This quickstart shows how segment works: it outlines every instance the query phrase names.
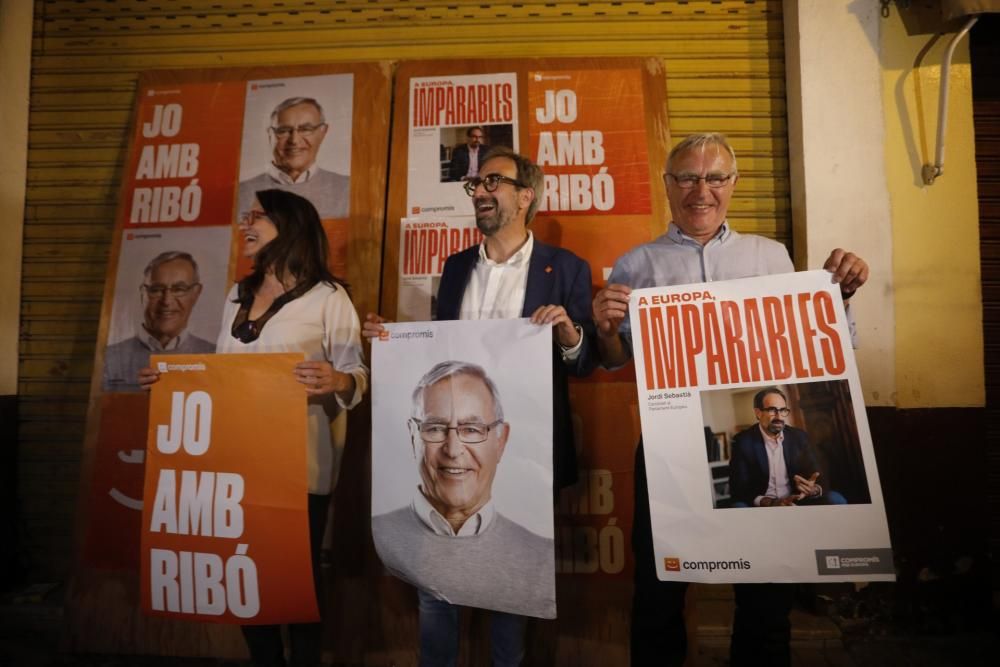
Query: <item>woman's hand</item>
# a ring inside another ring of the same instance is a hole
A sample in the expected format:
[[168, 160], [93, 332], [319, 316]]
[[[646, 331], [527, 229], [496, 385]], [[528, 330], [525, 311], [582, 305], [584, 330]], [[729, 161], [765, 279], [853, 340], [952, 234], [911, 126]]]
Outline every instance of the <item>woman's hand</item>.
[[159, 381], [160, 377], [160, 373], [152, 367], [146, 367], [139, 370], [138, 377], [138, 382], [141, 389], [148, 391], [151, 389], [152, 385]]
[[381, 333], [385, 331], [384, 323], [391, 323], [391, 321], [386, 319], [375, 313], [368, 313], [362, 325], [362, 336], [369, 339], [375, 338], [379, 337]]
[[295, 378], [306, 387], [306, 393], [311, 396], [315, 396], [336, 393], [348, 397], [355, 391], [355, 381], [353, 375], [336, 370], [328, 361], [304, 361], [298, 363], [294, 369]]

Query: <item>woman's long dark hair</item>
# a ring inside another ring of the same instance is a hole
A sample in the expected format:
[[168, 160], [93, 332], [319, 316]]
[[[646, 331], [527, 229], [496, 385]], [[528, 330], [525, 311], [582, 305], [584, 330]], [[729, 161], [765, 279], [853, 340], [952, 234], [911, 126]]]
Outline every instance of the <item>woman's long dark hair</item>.
[[329, 253], [327, 238], [316, 209], [309, 200], [293, 193], [276, 189], [256, 191], [255, 195], [268, 217], [277, 228], [278, 236], [261, 248], [255, 257], [252, 273], [241, 281], [241, 287], [254, 291], [261, 285], [268, 270], [272, 270], [281, 283], [289, 276], [295, 279], [297, 290], [307, 291], [320, 282], [325, 282], [334, 287], [346, 287], [346, 283], [333, 275], [326, 266]]

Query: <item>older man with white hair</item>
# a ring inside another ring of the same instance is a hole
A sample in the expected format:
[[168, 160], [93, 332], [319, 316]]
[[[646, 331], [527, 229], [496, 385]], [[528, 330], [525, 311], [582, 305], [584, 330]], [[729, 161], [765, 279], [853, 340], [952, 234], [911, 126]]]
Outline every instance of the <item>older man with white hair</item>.
[[[739, 177], [735, 153], [724, 135], [704, 132], [687, 137], [670, 152], [663, 177], [673, 218], [665, 234], [633, 249], [617, 260], [607, 284], [592, 301], [599, 355], [605, 368], [623, 367], [631, 357], [632, 345], [628, 309], [632, 289], [717, 281], [791, 272], [795, 270], [785, 246], [771, 239], [733, 231], [726, 216]], [[687, 649], [683, 610], [687, 583], [659, 580], [656, 575], [643, 447], [640, 441], [635, 457], [635, 512], [632, 543], [636, 562], [631, 632], [632, 665], [683, 665]], [[788, 620], [794, 591], [790, 584], [739, 584], [735, 586], [736, 608], [731, 649], [732, 666], [764, 664], [777, 667], [790, 665], [790, 625]], [[831, 272], [846, 301], [867, 280], [869, 268], [862, 258], [838, 248], [832, 251], [823, 268]]]
[[313, 97], [291, 97], [279, 103], [272, 112], [267, 132], [272, 152], [272, 160], [263, 173], [239, 184], [238, 214], [250, 210], [255, 192], [274, 188], [291, 191], [309, 200], [316, 208], [322, 219], [343, 218], [349, 214], [350, 177], [323, 169], [316, 164], [319, 151], [329, 129], [322, 106]]

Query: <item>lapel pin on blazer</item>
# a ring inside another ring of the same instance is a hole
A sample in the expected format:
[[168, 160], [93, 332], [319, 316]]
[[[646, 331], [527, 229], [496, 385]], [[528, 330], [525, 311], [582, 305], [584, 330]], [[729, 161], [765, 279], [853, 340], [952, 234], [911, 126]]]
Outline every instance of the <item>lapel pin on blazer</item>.
[[544, 269], [546, 273], [551, 273], [553, 270], [552, 266], [548, 265]]

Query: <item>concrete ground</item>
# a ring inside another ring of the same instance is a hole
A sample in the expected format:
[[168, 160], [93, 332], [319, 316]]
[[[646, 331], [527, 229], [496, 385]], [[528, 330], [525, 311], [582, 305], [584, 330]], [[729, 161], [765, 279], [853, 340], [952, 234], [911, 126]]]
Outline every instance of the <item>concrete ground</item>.
[[[827, 643], [805, 640], [793, 640], [793, 667], [972, 667], [996, 664], [996, 639], [986, 634], [930, 638], [883, 638], [841, 643]], [[81, 655], [77, 656], [59, 654], [52, 646], [13, 639], [0, 639], [0, 667], [248, 667], [250, 663], [208, 659], [184, 659], [165, 657], [114, 656]], [[698, 651], [689, 664], [704, 667], [724, 667], [728, 665], [728, 644], [699, 642]]]
[[[972, 667], [998, 664], [997, 639], [988, 632], [974, 633], [968, 632], [930, 636], [907, 636], [899, 633], [875, 636], [870, 632], [851, 632], [847, 636], [829, 616], [813, 614], [797, 609], [792, 613], [792, 667]], [[248, 667], [249, 663], [233, 660], [199, 659], [147, 656], [71, 655], [60, 652], [58, 647], [63, 623], [62, 609], [59, 603], [43, 602], [0, 603], [0, 667]], [[697, 637], [687, 667], [727, 667], [732, 613], [731, 595], [711, 593], [698, 595], [693, 620], [697, 625]], [[330, 667], [361, 667], [353, 665], [330, 665]]]

